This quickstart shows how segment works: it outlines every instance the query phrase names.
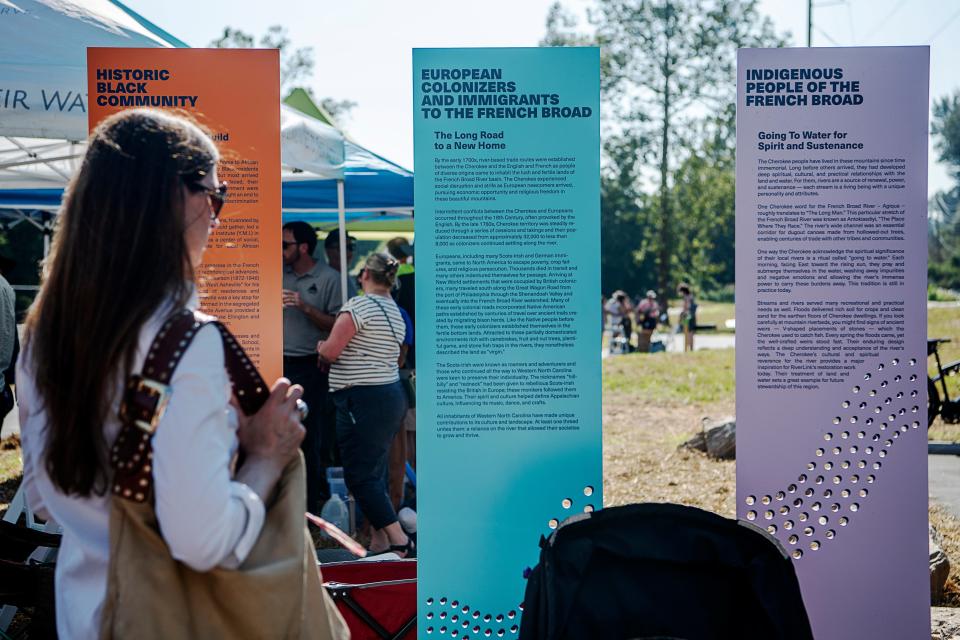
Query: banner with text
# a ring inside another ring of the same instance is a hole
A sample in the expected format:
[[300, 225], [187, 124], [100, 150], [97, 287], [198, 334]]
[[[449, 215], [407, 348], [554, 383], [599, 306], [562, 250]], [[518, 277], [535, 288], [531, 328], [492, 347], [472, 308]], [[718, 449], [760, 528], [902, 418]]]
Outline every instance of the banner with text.
[[927, 516], [926, 311], [927, 160], [929, 53], [928, 47], [740, 50], [738, 59], [736, 205], [737, 395], [737, 514], [775, 535], [794, 562], [816, 639], [930, 637]]
[[595, 48], [522, 49], [414, 49], [414, 113], [417, 274], [418, 407], [419, 635], [435, 633], [458, 637], [516, 637], [525, 585], [524, 570], [537, 562], [539, 536], [549, 534], [565, 517], [602, 507], [599, 289], [599, 50]]
[[210, 132], [222, 155], [217, 169], [219, 180], [228, 182], [228, 199], [221, 213], [219, 226], [211, 235], [198, 278], [202, 310], [223, 320], [238, 338], [267, 381], [282, 376], [281, 211], [279, 83], [279, 55], [277, 50], [88, 48], [87, 62], [90, 129], [112, 113], [128, 108], [149, 107], [173, 110], [191, 117]]

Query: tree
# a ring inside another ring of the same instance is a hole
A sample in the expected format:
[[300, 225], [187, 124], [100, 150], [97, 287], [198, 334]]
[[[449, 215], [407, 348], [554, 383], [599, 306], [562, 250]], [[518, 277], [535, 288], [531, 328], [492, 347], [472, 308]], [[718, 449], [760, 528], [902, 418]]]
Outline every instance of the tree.
[[[617, 137], [633, 138], [638, 142], [636, 158], [621, 158], [625, 163], [642, 163], [641, 178], [655, 189], [651, 202], [657, 210], [648, 212], [639, 251], [644, 256], [654, 250], [657, 289], [663, 294], [671, 292], [679, 276], [677, 269], [700, 258], [678, 256], [678, 251], [697, 247], [679, 236], [681, 227], [685, 232], [707, 221], [695, 219], [692, 212], [676, 210], [678, 202], [674, 191], [674, 173], [703, 141], [716, 137], [726, 121], [711, 114], [730, 114], [735, 92], [736, 49], [745, 46], [779, 46], [783, 42], [775, 36], [769, 19], [760, 19], [755, 0], [598, 0], [587, 16], [595, 31], [590, 38], [577, 34], [574, 17], [556, 4], [548, 14], [546, 43], [558, 45], [593, 43], [601, 46], [601, 89], [606, 114]], [[715, 204], [726, 206], [727, 198], [719, 198]], [[615, 161], [607, 154], [608, 163]]]
[[332, 98], [318, 98], [310, 87], [303, 88], [315, 103], [316, 103], [334, 119], [341, 123], [348, 119], [353, 108], [357, 106], [357, 102], [350, 100], [339, 100]]
[[608, 140], [606, 144], [606, 152], [612, 159], [607, 170], [601, 173], [601, 288], [608, 294], [617, 289], [635, 292], [653, 287], [655, 283], [650, 276], [653, 272], [653, 263], [645, 246], [636, 247], [636, 239], [643, 237], [644, 214], [649, 211], [648, 198], [636, 188], [639, 183], [635, 172], [637, 164], [629, 162], [629, 158], [636, 157], [638, 144], [635, 138], [626, 136]]
[[960, 289], [960, 186], [946, 192], [939, 192], [932, 197], [929, 203], [928, 232], [928, 280], [931, 285], [951, 289]]
[[944, 96], [934, 102], [933, 109], [933, 117], [931, 125], [931, 132], [935, 137], [935, 147], [939, 154], [939, 160], [947, 164], [955, 181], [960, 185], [960, 91], [956, 91], [952, 96]]
[[735, 157], [733, 143], [733, 110], [731, 105], [729, 117], [722, 117], [710, 124], [715, 134], [690, 151], [673, 174], [670, 206], [676, 213], [676, 249], [672, 256], [671, 271], [675, 277], [694, 284], [704, 294], [714, 294], [734, 281], [735, 257], [734, 245], [735, 229]]
[[[648, 244], [637, 245], [637, 239], [643, 239], [649, 198], [639, 189], [641, 164], [636, 161], [641, 144], [638, 136], [608, 127], [606, 118], [602, 118], [604, 160], [600, 176], [601, 204], [600, 219], [601, 239], [601, 289], [608, 294], [618, 289], [634, 292], [652, 287], [656, 284], [650, 276], [654, 272]], [[540, 44], [544, 46], [593, 46], [598, 44], [593, 34], [582, 34], [577, 32], [578, 19], [559, 3], [555, 2], [549, 10], [546, 23], [548, 31]], [[601, 48], [601, 66], [605, 51]]]
[[[312, 76], [315, 65], [313, 47], [292, 48], [292, 42], [288, 36], [285, 28], [280, 25], [273, 25], [268, 28], [257, 44], [254, 36], [241, 30], [226, 26], [221, 37], [211, 42], [210, 46], [218, 48], [250, 48], [255, 46], [280, 49], [281, 94], [286, 95], [293, 89]], [[348, 118], [350, 112], [356, 105], [354, 101], [323, 98], [317, 101], [332, 116], [342, 120]], [[313, 97], [313, 91], [306, 87], [307, 92]]]
[[942, 287], [954, 289], [960, 288], [960, 90], [949, 96], [944, 96], [934, 102], [931, 132], [934, 136], [934, 145], [939, 154], [939, 160], [945, 163], [955, 182], [954, 187], [944, 192], [939, 192], [932, 197], [929, 208], [928, 265], [928, 277], [931, 284]]

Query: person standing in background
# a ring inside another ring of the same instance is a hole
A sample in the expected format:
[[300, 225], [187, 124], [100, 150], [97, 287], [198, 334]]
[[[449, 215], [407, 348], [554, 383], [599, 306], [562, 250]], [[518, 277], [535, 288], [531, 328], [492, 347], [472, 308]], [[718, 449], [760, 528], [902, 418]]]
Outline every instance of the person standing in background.
[[17, 328], [15, 310], [15, 294], [13, 289], [2, 273], [10, 268], [11, 261], [4, 257], [0, 257], [0, 425], [14, 406], [14, 398], [11, 386], [13, 377], [9, 375], [14, 369], [18, 343]]
[[683, 306], [680, 315], [680, 324], [683, 330], [684, 336], [684, 351], [694, 351], [693, 338], [696, 328], [696, 318], [697, 304], [691, 290], [690, 285], [683, 283], [678, 286], [678, 292], [682, 297]]
[[[328, 392], [327, 399], [320, 408], [323, 414], [322, 425], [321, 458], [325, 466], [342, 466], [336, 428], [336, 409], [331, 397]], [[335, 228], [327, 234], [324, 240], [324, 251], [329, 265], [335, 272], [340, 283], [340, 246], [339, 229]], [[346, 235], [347, 296], [347, 300], [358, 295], [359, 288], [356, 279], [349, 275], [350, 266], [353, 261], [356, 239], [350, 235]], [[342, 303], [344, 299], [338, 297], [338, 303]], [[338, 286], [338, 296], [341, 290]]]
[[628, 316], [627, 297], [626, 293], [621, 290], [617, 290], [611, 296], [604, 307], [608, 317], [611, 333], [611, 353], [622, 353], [629, 352], [632, 348], [629, 341], [630, 336], [628, 329], [630, 321]]
[[304, 390], [303, 398], [311, 410], [303, 423], [307, 433], [301, 445], [305, 460], [307, 477], [307, 510], [319, 515], [322, 504], [329, 496], [322, 453], [324, 433], [333, 431], [333, 425], [324, 430], [324, 413], [321, 409], [326, 401], [328, 385], [328, 368], [319, 368], [316, 354], [316, 344], [328, 337], [341, 306], [340, 274], [322, 261], [317, 261], [313, 256], [318, 241], [315, 229], [305, 222], [295, 221], [283, 225], [283, 307], [284, 329], [284, 374], [292, 383], [301, 385]]
[[[328, 263], [331, 268], [337, 272], [338, 278], [341, 266], [340, 263], [340, 246], [339, 231], [336, 229], [328, 233], [324, 241], [324, 248]], [[347, 249], [346, 254], [346, 264], [348, 272], [353, 259], [356, 240], [353, 236], [347, 235], [346, 238]], [[347, 300], [357, 295], [358, 291], [357, 284], [354, 279], [348, 276], [347, 281]]]
[[387, 473], [389, 450], [407, 407], [406, 395], [399, 379], [398, 364], [406, 331], [405, 324], [397, 306], [390, 295], [399, 265], [389, 256], [374, 253], [367, 258], [360, 280], [365, 295], [351, 298], [341, 311], [328, 339], [317, 345], [320, 360], [331, 364], [330, 392], [337, 409], [337, 433], [346, 484], [373, 528], [370, 549], [375, 553], [391, 551], [403, 557], [413, 556], [414, 544], [402, 528], [388, 494]]
[[[398, 285], [394, 290], [394, 297], [399, 307], [405, 309], [415, 327], [415, 276], [414, 265], [410, 262], [414, 256], [414, 249], [405, 237], [399, 236], [388, 241], [387, 249], [391, 256], [400, 264], [397, 276]], [[408, 361], [412, 362], [414, 358], [408, 353]]]
[[388, 490], [395, 509], [399, 510], [403, 502], [404, 494], [404, 482], [406, 474], [406, 464], [408, 460], [415, 469], [416, 404], [415, 391], [415, 370], [408, 366], [407, 356], [412, 350], [414, 343], [414, 328], [408, 312], [398, 304], [398, 309], [405, 324], [405, 334], [401, 345], [398, 363], [401, 382], [407, 395], [408, 407], [401, 420], [400, 428], [395, 436], [389, 452], [388, 473]]
[[621, 322], [628, 352], [633, 352], [634, 348], [632, 343], [633, 329], [634, 325], [633, 323], [634, 309], [633, 304], [629, 296], [624, 293], [620, 301], [622, 306], [623, 316]]
[[402, 498], [405, 463], [409, 461], [414, 468], [416, 464], [416, 423], [415, 378], [416, 359], [414, 334], [415, 328], [415, 270], [411, 261], [414, 257], [414, 248], [405, 237], [399, 236], [387, 241], [387, 251], [399, 264], [396, 281], [392, 294], [407, 323], [407, 335], [404, 341], [406, 350], [403, 356], [399, 374], [407, 392], [409, 407], [403, 418], [402, 425], [391, 449], [390, 468], [390, 487], [391, 495], [396, 505], [398, 495]]
[[638, 340], [638, 350], [641, 352], [649, 352], [650, 350], [652, 333], [656, 328], [659, 321], [660, 309], [656, 299], [656, 294], [653, 290], [648, 290], [644, 299], [639, 302], [636, 308], [637, 321], [639, 325]]

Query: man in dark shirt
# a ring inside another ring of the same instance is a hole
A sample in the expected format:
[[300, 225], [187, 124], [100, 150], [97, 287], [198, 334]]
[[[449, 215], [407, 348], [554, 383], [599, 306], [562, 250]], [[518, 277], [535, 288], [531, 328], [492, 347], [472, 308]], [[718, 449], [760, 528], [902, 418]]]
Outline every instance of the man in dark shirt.
[[307, 510], [317, 514], [329, 493], [321, 451], [324, 428], [324, 406], [328, 389], [327, 373], [319, 368], [316, 350], [318, 341], [327, 339], [341, 305], [341, 290], [339, 274], [324, 262], [313, 258], [317, 243], [316, 231], [308, 223], [297, 221], [284, 224], [283, 233], [284, 376], [305, 388], [303, 398], [310, 410], [304, 425], [307, 433], [301, 445], [305, 457], [307, 478]]
[[[394, 292], [394, 297], [399, 307], [405, 310], [409, 316], [412, 324], [415, 328], [415, 277], [414, 266], [410, 261], [414, 256], [414, 249], [405, 237], [399, 236], [387, 241], [387, 250], [400, 264], [397, 276], [397, 287]], [[408, 368], [415, 368], [415, 360], [414, 347], [412, 344], [407, 355]]]
[[[324, 249], [330, 267], [336, 271], [339, 278], [340, 266], [340, 247], [339, 230], [335, 229], [328, 233], [324, 241]], [[353, 236], [347, 235], [346, 240], [347, 249], [346, 256], [346, 263], [348, 271], [353, 260], [356, 240]], [[354, 297], [358, 292], [356, 280], [348, 275], [347, 280], [347, 299]]]

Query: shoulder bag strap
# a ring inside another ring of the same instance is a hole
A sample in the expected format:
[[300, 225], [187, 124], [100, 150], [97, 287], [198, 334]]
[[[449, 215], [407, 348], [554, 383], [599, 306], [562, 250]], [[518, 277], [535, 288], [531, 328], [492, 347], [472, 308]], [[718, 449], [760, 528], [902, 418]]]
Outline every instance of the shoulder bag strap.
[[377, 300], [375, 296], [365, 296], [370, 298], [378, 307], [383, 315], [392, 334], [394, 338], [402, 350], [402, 341], [398, 339], [389, 317], [386, 312], [381, 302]]
[[235, 395], [245, 414], [254, 414], [270, 396], [266, 384], [233, 335], [218, 321], [203, 319], [190, 310], [184, 309], [171, 316], [160, 329], [147, 354], [141, 374], [131, 375], [128, 379], [119, 411], [122, 426], [110, 453], [110, 460], [113, 471], [112, 492], [114, 496], [138, 502], [152, 501], [152, 437], [162, 417], [171, 394], [170, 384], [176, 367], [198, 331], [205, 325], [212, 323], [220, 331], [223, 342], [226, 368]]

